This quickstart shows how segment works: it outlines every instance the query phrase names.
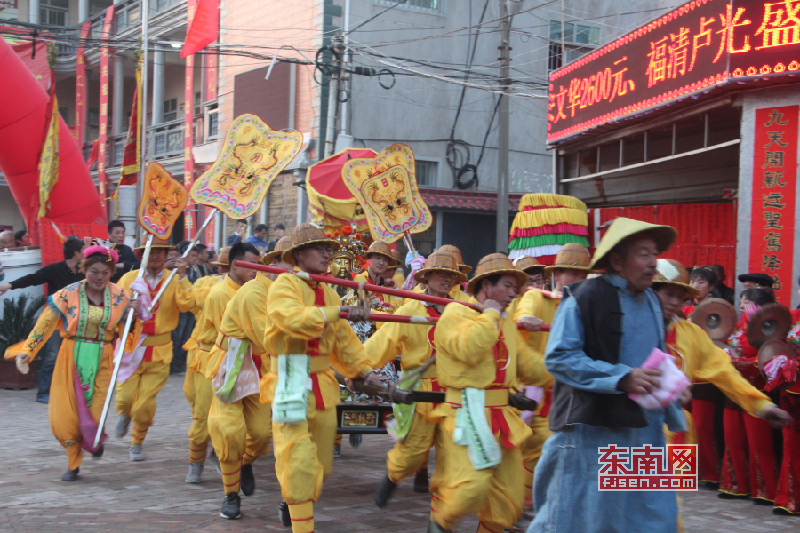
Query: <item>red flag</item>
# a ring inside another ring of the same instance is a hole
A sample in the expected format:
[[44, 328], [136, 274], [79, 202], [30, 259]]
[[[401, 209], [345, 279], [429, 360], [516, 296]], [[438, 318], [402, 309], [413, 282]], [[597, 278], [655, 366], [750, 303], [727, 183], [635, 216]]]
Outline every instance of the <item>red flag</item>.
[[91, 171], [92, 168], [97, 161], [99, 153], [99, 140], [95, 139], [92, 144], [92, 149], [89, 157], [86, 162], [87, 171]]
[[219, 18], [220, 0], [199, 0], [191, 25], [187, 33], [186, 40], [182, 49], [180, 57], [185, 58], [198, 52], [211, 43], [218, 39], [219, 29]]
[[124, 148], [122, 171], [121, 172], [121, 178], [118, 185], [132, 185], [136, 184], [141, 165], [140, 155], [141, 129], [142, 125], [140, 120], [142, 103], [141, 78], [141, 70], [142, 60], [140, 59], [135, 75], [136, 83], [130, 120], [129, 127]]

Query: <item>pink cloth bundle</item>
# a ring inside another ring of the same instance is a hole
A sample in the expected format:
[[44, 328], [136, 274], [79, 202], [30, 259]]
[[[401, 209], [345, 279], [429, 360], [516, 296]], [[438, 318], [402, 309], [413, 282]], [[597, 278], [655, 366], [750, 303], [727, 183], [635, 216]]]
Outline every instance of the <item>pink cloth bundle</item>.
[[646, 409], [657, 409], [665, 407], [675, 401], [685, 389], [691, 385], [690, 381], [675, 365], [673, 357], [655, 347], [641, 368], [651, 368], [661, 370], [662, 374], [659, 379], [659, 385], [649, 394], [628, 394], [631, 399]]
[[798, 374], [798, 365], [796, 360], [784, 355], [779, 355], [768, 361], [764, 366], [764, 372], [767, 378], [767, 383], [765, 387], [765, 391], [769, 392], [785, 384], [792, 384], [797, 380]]

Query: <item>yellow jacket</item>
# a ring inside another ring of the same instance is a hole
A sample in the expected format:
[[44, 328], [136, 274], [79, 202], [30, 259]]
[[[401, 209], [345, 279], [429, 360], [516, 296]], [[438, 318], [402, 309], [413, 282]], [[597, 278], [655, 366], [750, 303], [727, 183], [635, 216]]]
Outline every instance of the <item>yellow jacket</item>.
[[[530, 290], [518, 299], [518, 304], [514, 313], [514, 321], [518, 322], [527, 316], [533, 316], [538, 318], [548, 325], [552, 324], [554, 318], [560, 302], [559, 299], [546, 297], [543, 293], [537, 290]], [[549, 332], [532, 332], [525, 330], [518, 330], [521, 341], [529, 347], [532, 352], [532, 355], [543, 362], [549, 336]], [[553, 380], [550, 375], [549, 382], [544, 386], [552, 386]]]
[[[371, 293], [379, 298], [385, 303], [396, 308], [403, 305], [403, 299], [380, 293]], [[363, 282], [373, 284], [373, 282], [368, 273], [368, 269], [366, 269], [360, 273], [354, 275], [354, 281], [359, 282]], [[402, 289], [402, 283], [393, 288]]]
[[[529, 351], [518, 351], [517, 333], [515, 321], [490, 308], [481, 313], [460, 304], [450, 304], [445, 309], [437, 325], [434, 335], [437, 352], [437, 373], [439, 384], [447, 390], [448, 399], [452, 389], [460, 390], [468, 387], [478, 389], [503, 388], [495, 394], [507, 398], [507, 390], [519, 381], [531, 385], [540, 385], [541, 373]], [[509, 428], [509, 439], [513, 445], [518, 445], [530, 435], [530, 430], [511, 408], [506, 405], [501, 408]], [[501, 331], [508, 353], [508, 359], [504, 379], [501, 384], [493, 385], [497, 370], [493, 353], [494, 347], [500, 339]], [[447, 403], [437, 410], [442, 416], [456, 416], [449, 398]], [[479, 303], [473, 297], [470, 302]]]
[[[170, 282], [159, 301], [152, 319], [142, 324], [142, 331], [148, 334], [148, 338], [143, 342], [143, 346], [152, 346], [152, 362], [170, 363], [172, 359], [172, 349], [171, 332], [177, 328], [180, 317], [180, 313], [189, 311], [194, 305], [194, 293], [192, 285], [186, 277], [179, 281], [177, 274]], [[139, 269], [128, 272], [122, 276], [117, 285], [128, 290], [139, 274]], [[158, 287], [150, 291], [151, 297], [155, 297], [161, 285], [170, 276], [170, 270], [165, 269], [163, 278]]]
[[[767, 396], [751, 385], [734, 367], [729, 356], [712, 342], [704, 331], [696, 325], [686, 320], [680, 319], [669, 324], [669, 332], [675, 331], [675, 344], [668, 343], [669, 352], [676, 356], [673, 350], [677, 351], [677, 365], [691, 381], [709, 382], [721, 389], [724, 394], [745, 410], [753, 414], [762, 414], [774, 406]], [[670, 333], [666, 338], [670, 341]]]
[[[369, 365], [374, 368], [379, 368], [394, 360], [398, 355], [402, 355], [401, 364], [403, 371], [410, 371], [416, 369], [429, 360], [433, 352], [433, 347], [429, 340], [429, 333], [433, 326], [403, 323], [391, 323], [386, 323], [371, 336], [363, 346], [369, 360]], [[428, 317], [427, 307], [421, 301], [409, 300], [397, 310], [395, 314]], [[420, 383], [420, 391], [431, 391], [438, 390], [436, 374], [436, 366], [434, 362], [423, 374]], [[428, 403], [417, 403], [416, 410], [423, 416], [428, 418], [434, 404]]]
[[198, 348], [191, 364], [191, 369], [205, 375], [208, 369], [210, 358], [210, 353], [216, 341], [227, 304], [233, 297], [241, 286], [227, 276], [219, 283], [214, 284], [208, 293], [199, 319], [197, 340]]
[[[203, 304], [212, 286], [222, 279], [222, 275], [213, 275], [211, 276], [205, 276], [196, 281], [193, 286], [194, 296], [194, 304], [190, 310], [195, 316], [195, 325], [188, 341], [184, 344], [183, 349], [189, 351], [194, 350], [197, 346], [197, 337], [199, 333], [200, 318], [203, 308]], [[187, 362], [191, 366], [191, 359]]]
[[258, 273], [255, 279], [247, 282], [235, 294], [228, 304], [222, 318], [217, 338], [209, 357], [210, 362], [206, 375], [210, 380], [217, 374], [228, 347], [228, 337], [250, 340], [253, 355], [260, 356], [262, 361], [261, 373], [264, 375], [269, 372], [270, 361], [263, 346], [264, 338], [268, 322], [267, 311], [267, 301], [269, 288], [273, 283], [266, 275]]
[[[347, 321], [339, 319], [341, 301], [336, 291], [326, 284], [319, 284], [324, 293], [325, 306], [318, 306], [312, 285], [317, 286], [315, 282], [307, 282], [292, 274], [281, 274], [270, 287], [268, 298], [268, 321], [264, 345], [268, 354], [308, 354], [308, 341], [319, 338], [319, 354], [328, 356], [329, 364], [342, 375], [349, 378], [359, 377], [370, 369], [363, 346]], [[318, 373], [319, 385], [326, 408], [333, 408], [339, 401], [339, 386], [331, 369]], [[268, 379], [261, 381], [266, 387], [266, 399], [272, 401], [277, 380], [276, 367], [272, 365]]]
[[[369, 365], [373, 368], [379, 368], [394, 360], [398, 355], [402, 355], [401, 364], [403, 370], [411, 370], [417, 368], [426, 362], [431, 356], [433, 349], [428, 338], [428, 334], [432, 327], [423, 325], [387, 322], [369, 338], [363, 346], [369, 360]], [[422, 302], [415, 300], [411, 300], [397, 309], [396, 314], [425, 317], [429, 316], [426, 306]]]

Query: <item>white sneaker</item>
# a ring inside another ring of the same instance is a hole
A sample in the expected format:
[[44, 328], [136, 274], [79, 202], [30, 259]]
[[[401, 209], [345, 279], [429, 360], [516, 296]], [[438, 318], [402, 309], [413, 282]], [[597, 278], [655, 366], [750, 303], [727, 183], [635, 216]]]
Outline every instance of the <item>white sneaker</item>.
[[333, 450], [333, 458], [340, 458], [341, 456], [341, 446], [339, 445], [334, 445]]
[[129, 426], [131, 422], [131, 418], [124, 415], [119, 415], [115, 430], [116, 437], [119, 439], [124, 438], [128, 431]]
[[197, 484], [202, 483], [202, 473], [204, 469], [204, 463], [196, 462], [190, 463], [188, 473], [186, 479], [186, 483]]
[[141, 444], [135, 444], [130, 447], [130, 460], [135, 462], [142, 461], [146, 460], [146, 456], [143, 452]]

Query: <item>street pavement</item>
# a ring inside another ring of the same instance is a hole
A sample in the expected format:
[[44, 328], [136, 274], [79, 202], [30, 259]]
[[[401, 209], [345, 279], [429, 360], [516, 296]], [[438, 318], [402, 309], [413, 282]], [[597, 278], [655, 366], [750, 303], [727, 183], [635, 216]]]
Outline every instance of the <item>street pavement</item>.
[[[159, 396], [156, 420], [143, 447], [149, 460], [132, 464], [128, 459], [128, 438], [120, 442], [111, 436], [102, 459], [94, 460], [87, 456], [77, 482], [67, 483], [58, 480], [67, 467], [66, 454], [51, 434], [46, 405], [35, 403], [35, 391], [0, 391], [0, 533], [69, 532], [237, 532], [289, 531], [280, 524], [276, 511], [281, 498], [271, 455], [254, 463], [257, 490], [251, 498], [242, 497], [242, 520], [229, 521], [218, 518], [223, 496], [221, 480], [212, 467], [207, 467], [201, 485], [191, 485], [184, 482], [188, 465], [187, 433], [192, 414], [182, 392], [183, 376], [172, 376]], [[334, 460], [334, 474], [326, 480], [322, 496], [314, 508], [317, 533], [344, 533], [362, 531], [425, 533], [431, 504], [429, 496], [413, 492], [410, 480], [403, 481], [386, 509], [378, 509], [372, 502], [373, 489], [384, 474], [386, 452], [393, 445], [389, 436], [364, 436], [362, 447], [352, 449], [345, 435], [341, 458]], [[727, 533], [800, 531], [800, 517], [772, 516], [770, 507], [755, 506], [749, 501], [719, 500], [711, 490], [683, 494], [683, 514], [685, 530], [698, 533]], [[473, 515], [459, 525], [457, 532], [474, 532], [478, 523]], [[115, 420], [113, 416], [108, 428], [112, 431]]]

